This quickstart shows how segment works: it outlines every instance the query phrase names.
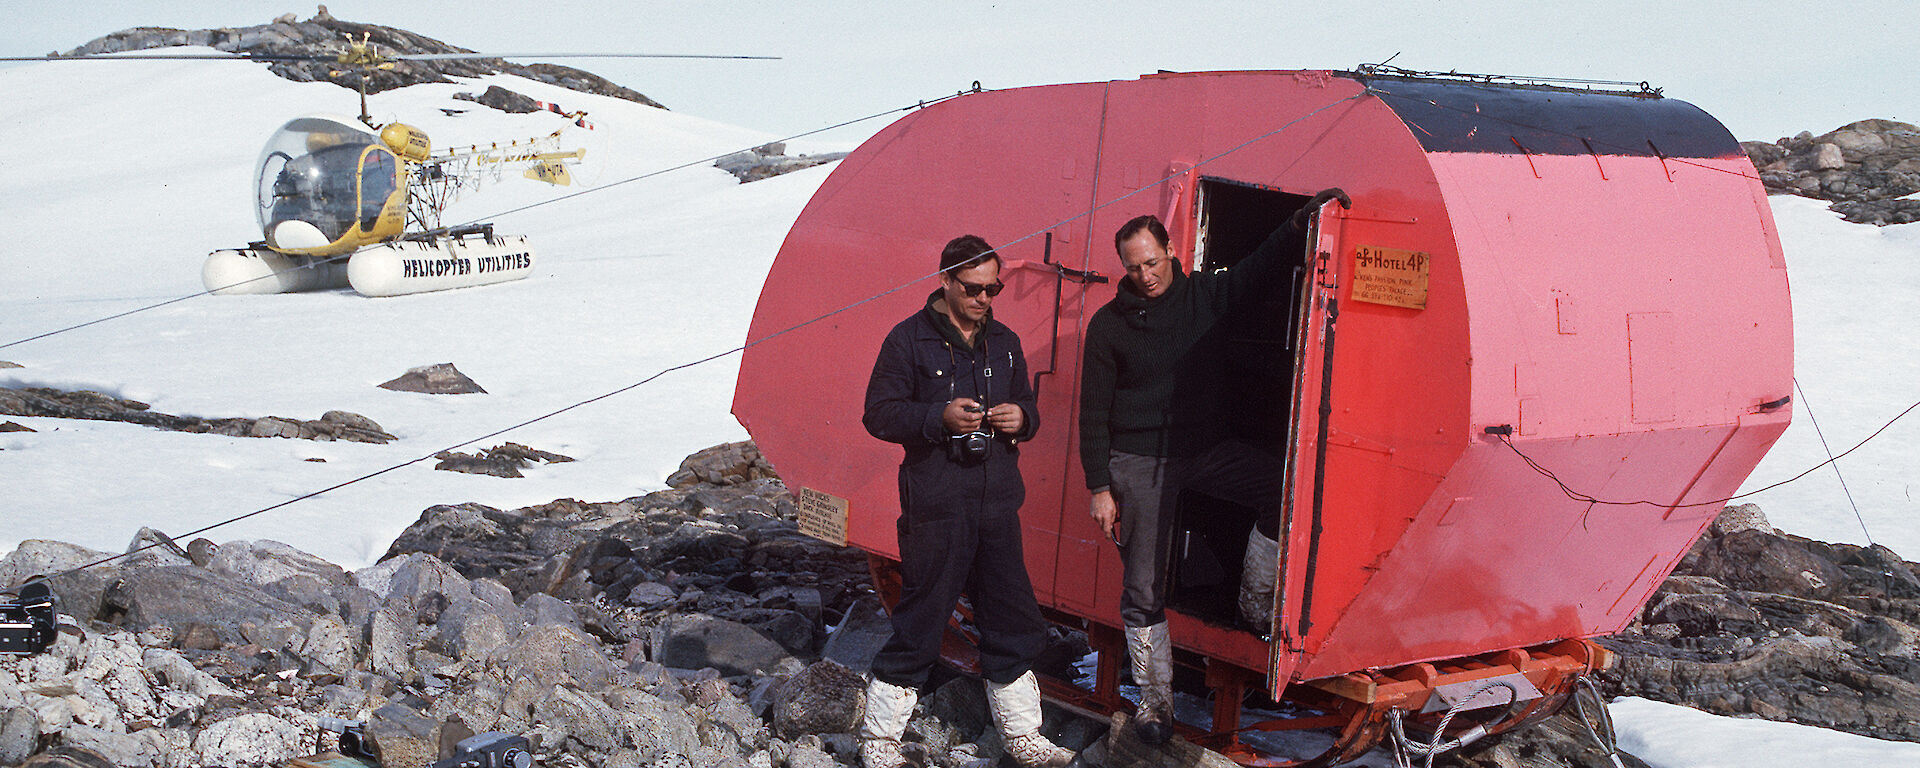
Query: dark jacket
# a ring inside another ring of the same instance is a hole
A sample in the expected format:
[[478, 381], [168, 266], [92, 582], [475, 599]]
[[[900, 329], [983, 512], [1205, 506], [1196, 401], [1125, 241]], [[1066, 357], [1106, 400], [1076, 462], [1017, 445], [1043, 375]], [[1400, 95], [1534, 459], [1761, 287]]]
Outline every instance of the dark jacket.
[[1099, 490], [1110, 484], [1108, 465], [1111, 451], [1162, 457], [1180, 454], [1174, 435], [1177, 427], [1173, 401], [1178, 376], [1195, 346], [1227, 313], [1278, 286], [1292, 260], [1282, 257], [1305, 249], [1303, 231], [1290, 221], [1274, 231], [1259, 248], [1226, 271], [1185, 275], [1176, 270], [1171, 286], [1161, 296], [1150, 299], [1138, 293], [1131, 282], [1123, 279], [1117, 296], [1097, 311], [1088, 326], [1083, 351], [1079, 428], [1082, 465], [1090, 489]]
[[[945, 316], [932, 308], [937, 290], [924, 309], [896, 325], [884, 339], [866, 391], [863, 424], [872, 436], [903, 445], [905, 452], [899, 475], [903, 513], [915, 516], [946, 517], [972, 505], [1007, 513], [1017, 511], [1025, 496], [1017, 465], [1017, 442], [1031, 438], [1039, 424], [1036, 400], [1019, 340], [1013, 331], [989, 316], [970, 347]], [[969, 396], [988, 406], [1011, 402], [1024, 410], [1024, 428], [1020, 435], [994, 437], [983, 461], [960, 460], [949, 448], [950, 439], [940, 414], [950, 400]]]

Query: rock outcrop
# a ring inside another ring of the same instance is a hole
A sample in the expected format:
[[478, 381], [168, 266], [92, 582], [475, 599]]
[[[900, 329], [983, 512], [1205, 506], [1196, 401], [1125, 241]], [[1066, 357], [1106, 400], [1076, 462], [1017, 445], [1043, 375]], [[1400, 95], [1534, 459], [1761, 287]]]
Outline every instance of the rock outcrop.
[[256, 418], [207, 418], [174, 415], [152, 411], [149, 404], [90, 391], [65, 391], [48, 388], [31, 387], [15, 389], [0, 388], [0, 415], [117, 421], [177, 431], [241, 437], [279, 437], [326, 441], [338, 440], [368, 443], [386, 443], [397, 439], [370, 418], [346, 411], [328, 411], [313, 421], [271, 416]]
[[840, 152], [792, 156], [786, 155], [784, 143], [775, 142], [725, 156], [715, 161], [714, 166], [733, 174], [743, 183], [751, 182], [834, 161], [844, 158], [848, 153]]
[[[261, 55], [303, 55], [325, 57], [319, 62], [272, 62], [268, 68], [281, 77], [298, 82], [332, 82], [357, 90], [357, 74], [330, 77], [330, 72], [341, 69], [332, 59], [345, 49], [347, 39], [359, 40], [364, 34], [380, 53], [437, 54], [473, 52], [432, 38], [391, 27], [343, 21], [323, 12], [301, 22], [289, 14], [266, 24], [245, 27], [191, 30], [151, 27], [134, 28], [107, 35], [59, 55], [85, 55], [187, 45], [204, 46], [227, 52]], [[495, 58], [431, 61], [397, 61], [392, 68], [371, 72], [366, 87], [369, 94], [421, 83], [449, 83], [451, 77], [476, 77], [499, 73], [511, 74], [577, 91], [615, 97], [655, 107], [666, 107], [638, 92], [579, 69], [551, 64], [519, 65]]]
[[1753, 505], [1730, 508], [1695, 546], [1644, 609], [1642, 620], [1620, 635], [1602, 641], [1622, 655], [1619, 665], [1608, 675], [1614, 692], [1681, 704], [1715, 713], [1803, 723], [1886, 739], [1920, 742], [1920, 583], [1915, 566], [1885, 548], [1824, 543], [1774, 532]]
[[[849, 647], [848, 633], [885, 634], [863, 555], [798, 534], [793, 500], [748, 443], [717, 446], [688, 458], [683, 486], [606, 504], [567, 500], [507, 511], [470, 503], [431, 507], [397, 539], [381, 562], [353, 573], [270, 540], [178, 545], [159, 531], [143, 530], [129, 547], [141, 552], [110, 564], [67, 573], [106, 554], [55, 542], [29, 541], [0, 559], [0, 586], [47, 573], [67, 618], [47, 654], [0, 660], [0, 766], [266, 766], [332, 747], [338, 738], [321, 717], [359, 722], [395, 768], [428, 764], [446, 734], [496, 730], [530, 737], [543, 764], [574, 766], [714, 765], [753, 768], [857, 766], [853, 737], [864, 683]], [[1789, 720], [1889, 738], [1920, 740], [1914, 725], [1920, 585], [1913, 566], [1883, 549], [1833, 545], [1778, 535], [1753, 506], [1728, 509], [1626, 634], [1604, 641], [1623, 658], [1603, 683], [1609, 693], [1638, 695], [1730, 714]], [[909, 749], [927, 766], [981, 768], [1005, 763], [978, 683], [962, 678], [932, 686], [908, 728]], [[1472, 768], [1606, 768], [1614, 764], [1571, 709], [1533, 728], [1488, 739], [1439, 763]], [[1176, 743], [1171, 752], [1106, 739], [1107, 725], [1049, 708], [1044, 729], [1062, 743], [1092, 750], [1083, 765], [1209, 764], [1208, 752]], [[1058, 672], [1087, 653], [1084, 641], [1057, 633], [1045, 665]]]
[[1770, 194], [1793, 194], [1833, 202], [1832, 209], [1849, 221], [1883, 226], [1920, 221], [1920, 200], [1902, 199], [1920, 190], [1920, 127], [1890, 120], [1873, 119], [1856, 122], [1816, 137], [1809, 132], [1771, 142], [1741, 142]]

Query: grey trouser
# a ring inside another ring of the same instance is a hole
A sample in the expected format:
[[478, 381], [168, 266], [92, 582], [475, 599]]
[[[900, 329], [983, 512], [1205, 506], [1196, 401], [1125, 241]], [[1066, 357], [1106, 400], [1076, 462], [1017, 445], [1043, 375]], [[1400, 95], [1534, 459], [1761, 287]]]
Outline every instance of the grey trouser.
[[1123, 563], [1122, 620], [1127, 627], [1145, 627], [1164, 622], [1175, 502], [1181, 490], [1174, 478], [1171, 459], [1112, 451], [1109, 459], [1110, 489], [1116, 505], [1118, 522], [1116, 536]]

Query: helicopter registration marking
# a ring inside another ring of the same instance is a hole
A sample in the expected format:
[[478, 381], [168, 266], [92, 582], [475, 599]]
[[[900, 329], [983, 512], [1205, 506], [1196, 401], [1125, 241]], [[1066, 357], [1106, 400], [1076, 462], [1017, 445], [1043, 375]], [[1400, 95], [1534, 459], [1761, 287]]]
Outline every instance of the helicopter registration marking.
[[845, 546], [847, 542], [847, 525], [849, 504], [847, 500], [814, 489], [802, 487], [797, 495], [798, 523], [801, 533], [839, 546]]
[[1431, 255], [1425, 252], [1360, 245], [1355, 250], [1352, 298], [1358, 301], [1424, 310], [1427, 301]]

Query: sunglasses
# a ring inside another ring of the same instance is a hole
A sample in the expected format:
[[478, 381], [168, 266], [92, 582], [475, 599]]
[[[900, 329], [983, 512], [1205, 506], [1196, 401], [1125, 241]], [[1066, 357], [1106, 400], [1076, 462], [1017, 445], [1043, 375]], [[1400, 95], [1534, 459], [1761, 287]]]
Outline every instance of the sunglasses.
[[967, 297], [975, 297], [984, 291], [988, 297], [997, 296], [1005, 287], [1003, 282], [996, 282], [989, 284], [973, 284], [955, 279], [956, 284], [960, 285]]

